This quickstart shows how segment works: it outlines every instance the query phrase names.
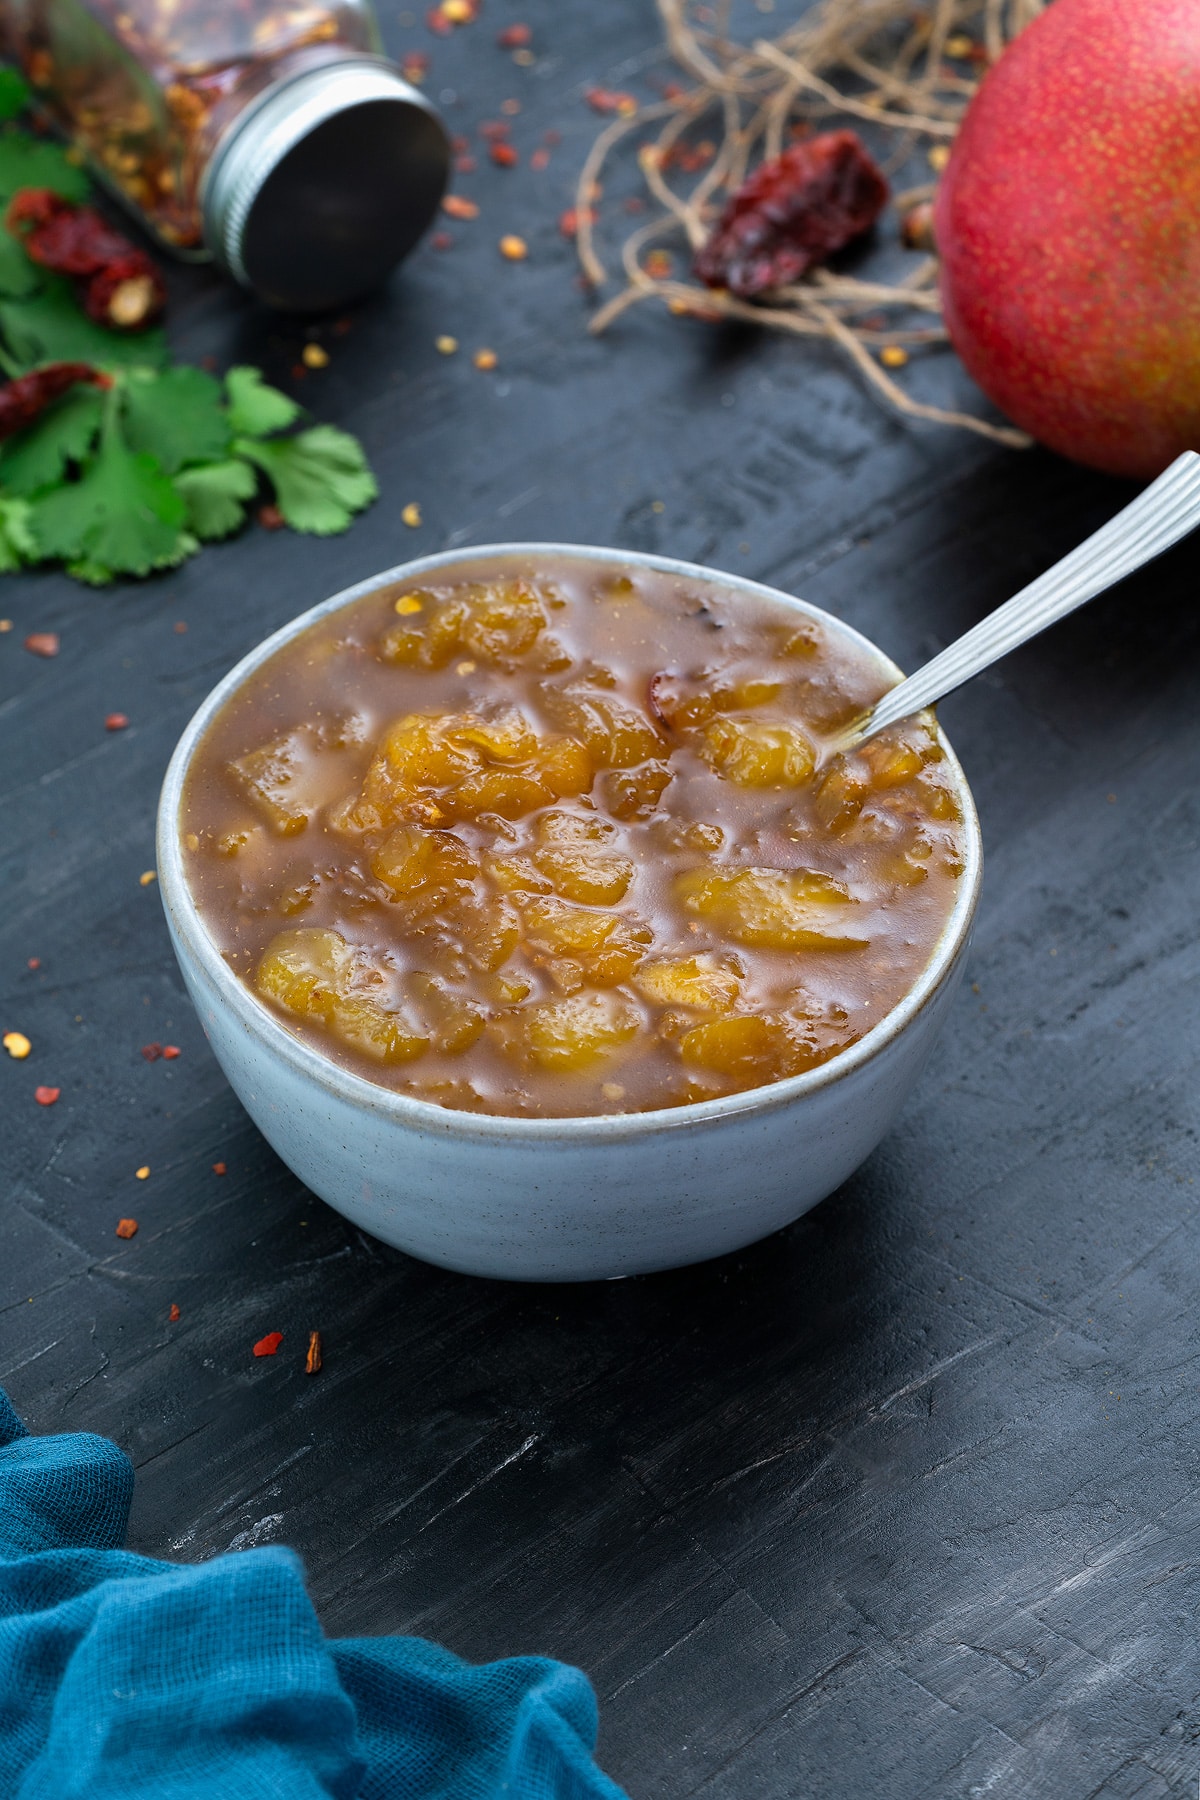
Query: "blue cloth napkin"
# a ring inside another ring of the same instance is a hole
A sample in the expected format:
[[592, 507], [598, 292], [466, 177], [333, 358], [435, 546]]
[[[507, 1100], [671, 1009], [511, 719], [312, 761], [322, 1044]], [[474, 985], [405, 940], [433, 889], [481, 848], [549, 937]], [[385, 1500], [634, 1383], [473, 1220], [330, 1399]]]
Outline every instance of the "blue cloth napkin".
[[326, 1641], [304, 1589], [302, 1564], [288, 1549], [266, 1546], [187, 1567], [159, 1562], [123, 1551], [133, 1469], [113, 1442], [87, 1434], [31, 1438], [0, 1389], [0, 1795], [10, 1800], [374, 1800], [624, 1800], [619, 1790], [592, 1762], [597, 1722], [594, 1692], [580, 1671], [546, 1658], [524, 1657], [474, 1667], [432, 1644], [411, 1637]]

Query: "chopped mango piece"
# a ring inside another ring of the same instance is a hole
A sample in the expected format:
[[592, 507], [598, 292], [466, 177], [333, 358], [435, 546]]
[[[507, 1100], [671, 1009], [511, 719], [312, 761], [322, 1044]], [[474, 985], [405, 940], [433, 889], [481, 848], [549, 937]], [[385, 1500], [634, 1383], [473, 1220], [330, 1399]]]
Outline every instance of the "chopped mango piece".
[[408, 597], [420, 600], [423, 619], [395, 626], [385, 635], [380, 649], [385, 660], [404, 665], [440, 669], [459, 651], [491, 663], [504, 664], [530, 651], [547, 621], [541, 599], [532, 585], [520, 580], [500, 580], [473, 584], [442, 602], [420, 589]]
[[745, 1086], [758, 1085], [790, 1077], [816, 1065], [829, 1053], [818, 1044], [815, 1033], [802, 1030], [798, 1023], [784, 1016], [768, 1015], [737, 1015], [706, 1021], [692, 1028], [680, 1041], [679, 1048], [683, 1062], [732, 1079]]
[[539, 846], [533, 852], [533, 861], [561, 896], [588, 905], [613, 905], [624, 897], [634, 873], [633, 860], [610, 847], [616, 835], [614, 827], [600, 818], [552, 812], [544, 814], [538, 822]]
[[750, 787], [800, 787], [811, 778], [815, 765], [815, 753], [807, 737], [795, 725], [721, 716], [711, 721], [704, 731], [701, 753], [718, 774], [739, 785]]
[[604, 1059], [636, 1036], [641, 1022], [637, 1007], [624, 996], [611, 993], [580, 993], [570, 997], [534, 1004], [511, 1017], [502, 1039], [506, 1048], [540, 1067], [560, 1074], [577, 1071]]
[[647, 715], [617, 694], [596, 689], [590, 685], [576, 685], [566, 689], [547, 686], [542, 689], [547, 713], [560, 728], [583, 742], [597, 766], [612, 769], [634, 768], [661, 754], [665, 742]]
[[600, 787], [604, 805], [612, 817], [623, 822], [644, 819], [656, 810], [673, 777], [673, 772], [665, 762], [653, 761], [632, 769], [609, 770], [601, 776]]
[[372, 995], [353, 985], [364, 976], [355, 953], [340, 933], [328, 929], [302, 928], [280, 933], [270, 944], [255, 973], [257, 991], [296, 1015], [322, 1024], [348, 1045], [382, 1062], [395, 1063], [409, 1061], [427, 1049], [429, 1040], [398, 1013], [384, 1008]]
[[588, 911], [552, 897], [533, 897], [523, 905], [526, 939], [537, 960], [566, 959], [576, 964], [589, 981], [601, 986], [611, 986], [627, 980], [644, 957], [654, 935], [644, 924], [618, 914]]
[[865, 947], [867, 937], [852, 930], [854, 902], [843, 882], [810, 870], [783, 871], [769, 868], [748, 868], [734, 871], [689, 871], [676, 879], [676, 891], [686, 911], [711, 922], [720, 931], [744, 945], [780, 950], [850, 950]]
[[229, 764], [229, 771], [251, 801], [259, 808], [274, 831], [288, 837], [304, 831], [316, 808], [302, 796], [302, 782], [306, 761], [305, 729], [281, 736]]
[[585, 793], [593, 781], [592, 762], [585, 747], [562, 737], [539, 738], [519, 711], [510, 708], [488, 718], [475, 714], [408, 714], [387, 731], [367, 772], [358, 804], [348, 814], [349, 822], [364, 829], [405, 820], [434, 825], [447, 818], [475, 818], [488, 812], [513, 820], [561, 798]]
[[741, 985], [738, 973], [729, 960], [702, 954], [685, 958], [665, 958], [643, 963], [633, 978], [635, 986], [649, 999], [664, 1006], [693, 1008], [719, 1012], [728, 1011], [737, 1002]]
[[420, 826], [400, 824], [369, 857], [372, 873], [387, 887], [393, 900], [402, 900], [420, 890], [433, 887], [443, 894], [463, 893], [481, 871], [463, 842], [450, 831], [424, 829]]
[[409, 978], [410, 986], [423, 1012], [434, 1048], [448, 1054], [461, 1054], [481, 1037], [486, 1023], [486, 1014], [483, 1008], [450, 985], [429, 974], [417, 973]]

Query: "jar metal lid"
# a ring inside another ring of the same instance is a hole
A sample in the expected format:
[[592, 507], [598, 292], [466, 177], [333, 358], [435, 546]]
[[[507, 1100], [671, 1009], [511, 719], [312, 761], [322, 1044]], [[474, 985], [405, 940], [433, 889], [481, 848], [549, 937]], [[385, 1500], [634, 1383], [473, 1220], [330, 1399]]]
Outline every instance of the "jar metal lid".
[[383, 59], [356, 55], [311, 68], [271, 86], [229, 127], [210, 163], [200, 198], [205, 242], [220, 266], [271, 305], [286, 310], [317, 312], [344, 304], [376, 288], [414, 245], [435, 216], [448, 179], [450, 151], [446, 130], [430, 104]]

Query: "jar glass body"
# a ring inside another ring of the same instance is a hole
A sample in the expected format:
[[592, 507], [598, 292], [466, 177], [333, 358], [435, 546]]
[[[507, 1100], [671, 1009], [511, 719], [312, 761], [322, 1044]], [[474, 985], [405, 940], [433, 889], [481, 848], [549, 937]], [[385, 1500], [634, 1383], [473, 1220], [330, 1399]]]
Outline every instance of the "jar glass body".
[[22, 69], [43, 109], [88, 157], [100, 178], [142, 216], [157, 237], [178, 251], [203, 253], [202, 191], [204, 176], [217, 144], [233, 122], [267, 88], [331, 61], [379, 53], [378, 27], [366, 0], [73, 0], [9, 0], [3, 9], [7, 50]]

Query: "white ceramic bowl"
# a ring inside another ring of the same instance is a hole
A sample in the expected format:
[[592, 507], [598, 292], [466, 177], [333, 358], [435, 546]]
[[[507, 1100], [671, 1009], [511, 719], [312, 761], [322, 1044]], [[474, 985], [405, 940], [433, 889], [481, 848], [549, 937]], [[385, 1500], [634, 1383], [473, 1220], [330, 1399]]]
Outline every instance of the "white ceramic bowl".
[[860, 1041], [821, 1067], [775, 1084], [711, 1101], [624, 1116], [533, 1119], [451, 1111], [379, 1086], [328, 1060], [282, 1024], [230, 970], [204, 926], [185, 879], [178, 820], [188, 765], [204, 733], [229, 696], [278, 649], [318, 620], [388, 583], [416, 581], [491, 554], [583, 559], [649, 567], [736, 593], [769, 597], [860, 646], [892, 681], [901, 674], [868, 640], [822, 610], [743, 579], [657, 556], [550, 544], [509, 544], [443, 553], [405, 564], [340, 593], [283, 627], [242, 660], [208, 697], [184, 732], [168, 768], [160, 802], [157, 855], [161, 889], [176, 956], [214, 1052], [241, 1102], [283, 1160], [313, 1191], [367, 1231], [429, 1262], [483, 1276], [550, 1281], [607, 1278], [674, 1267], [730, 1252], [786, 1225], [838, 1187], [884, 1137], [920, 1074], [957, 989], [981, 880], [982, 860], [977, 815], [961, 768], [942, 740], [962, 810], [965, 861], [956, 903], [923, 974], [902, 1001]]

